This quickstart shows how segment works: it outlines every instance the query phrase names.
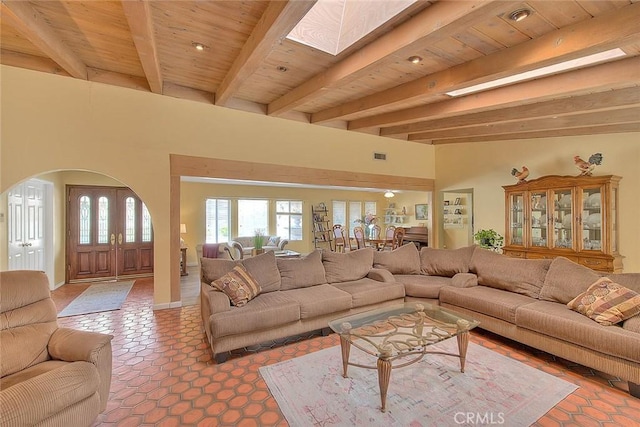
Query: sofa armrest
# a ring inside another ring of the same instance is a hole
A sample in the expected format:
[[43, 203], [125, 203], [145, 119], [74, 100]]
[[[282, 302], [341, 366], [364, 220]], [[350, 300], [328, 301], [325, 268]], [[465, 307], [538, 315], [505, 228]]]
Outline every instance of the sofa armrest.
[[476, 275], [472, 273], [458, 273], [453, 276], [451, 282], [452, 286], [462, 288], [466, 288], [473, 287], [478, 285], [478, 280]]
[[205, 297], [208, 302], [207, 307], [208, 307], [209, 315], [227, 311], [231, 310], [231, 302], [228, 296], [224, 293], [216, 289], [210, 285], [204, 282], [201, 282], [201, 287], [202, 293]]
[[285, 246], [289, 243], [289, 240], [287, 239], [280, 239], [278, 246], [279, 250], [284, 250]]
[[228, 245], [236, 251], [238, 257], [234, 257], [234, 259], [243, 259], [244, 257], [244, 250], [243, 246], [240, 242], [233, 240], [228, 243]]
[[63, 328], [58, 328], [51, 336], [48, 345], [48, 351], [51, 357], [55, 359], [69, 362], [82, 361], [89, 362], [96, 366], [100, 379], [100, 384], [98, 389], [100, 397], [100, 406], [101, 412], [105, 410], [108, 400], [111, 381], [112, 365], [112, 352], [111, 341], [114, 336], [100, 333]]
[[368, 278], [378, 281], [383, 282], [395, 282], [395, 278], [392, 273], [385, 269], [379, 268], [372, 268], [367, 275]]

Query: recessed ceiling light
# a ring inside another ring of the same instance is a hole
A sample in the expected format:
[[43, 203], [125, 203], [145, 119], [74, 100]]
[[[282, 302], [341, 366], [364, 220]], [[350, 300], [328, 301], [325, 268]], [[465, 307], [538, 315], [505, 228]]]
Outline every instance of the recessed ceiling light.
[[206, 46], [201, 43], [196, 42], [192, 42], [192, 46], [197, 50], [200, 51], [204, 51]]
[[421, 62], [422, 60], [423, 59], [419, 56], [417, 56], [413, 55], [415, 56], [410, 56], [408, 59], [408, 61], [414, 64], [417, 64]]
[[284, 66], [281, 65], [277, 67], [277, 70], [281, 72], [287, 72], [288, 70], [288, 68]]
[[531, 10], [527, 9], [519, 9], [514, 11], [509, 15], [509, 19], [510, 19], [516, 22], [519, 22], [525, 19], [531, 15]]

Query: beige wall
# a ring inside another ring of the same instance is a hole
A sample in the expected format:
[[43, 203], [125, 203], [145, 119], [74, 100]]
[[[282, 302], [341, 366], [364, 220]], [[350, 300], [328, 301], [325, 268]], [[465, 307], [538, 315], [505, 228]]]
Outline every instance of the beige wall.
[[436, 191], [443, 191], [464, 188], [474, 188], [475, 229], [492, 228], [504, 235], [504, 192], [502, 186], [517, 183], [509, 171], [515, 167], [519, 169], [524, 165], [530, 169], [530, 179], [546, 175], [579, 175], [573, 163], [573, 156], [579, 155], [586, 159], [595, 152], [603, 153], [603, 163], [594, 170], [597, 175], [618, 175], [622, 177], [620, 184], [620, 253], [626, 257], [623, 261], [625, 272], [640, 272], [640, 223], [638, 216], [640, 209], [640, 133], [554, 138], [436, 146]]
[[[154, 299], [157, 306], [171, 302], [170, 269], [170, 238], [169, 227], [170, 183], [169, 154], [177, 154], [359, 172], [426, 178], [435, 178], [434, 150], [432, 146], [399, 141], [232, 110], [205, 104], [10, 67], [2, 66], [0, 70], [2, 96], [0, 193], [29, 177], [60, 170], [89, 170], [112, 177], [135, 191], [148, 206], [154, 225], [156, 274]], [[387, 162], [372, 161], [373, 151], [387, 152]], [[6, 226], [2, 226], [0, 245], [6, 245]]]

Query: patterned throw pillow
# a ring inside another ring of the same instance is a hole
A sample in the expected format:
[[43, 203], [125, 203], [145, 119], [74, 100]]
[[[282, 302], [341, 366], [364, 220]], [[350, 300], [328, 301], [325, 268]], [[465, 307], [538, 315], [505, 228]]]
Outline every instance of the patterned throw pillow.
[[232, 304], [238, 307], [244, 306], [249, 301], [257, 296], [261, 291], [261, 287], [242, 265], [238, 265], [229, 272], [210, 284], [224, 293], [230, 298]]
[[618, 284], [608, 278], [604, 277], [599, 279], [594, 283], [583, 293], [579, 295], [567, 304], [569, 308], [589, 317], [599, 323], [606, 326], [615, 324], [632, 317], [640, 314], [640, 295], [634, 291]]

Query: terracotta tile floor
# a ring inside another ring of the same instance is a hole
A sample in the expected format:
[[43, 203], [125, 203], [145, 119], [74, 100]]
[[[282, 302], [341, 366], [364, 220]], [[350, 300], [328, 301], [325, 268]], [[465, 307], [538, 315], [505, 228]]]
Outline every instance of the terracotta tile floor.
[[[156, 311], [152, 310], [152, 279], [137, 280], [122, 309], [114, 311], [62, 318], [58, 321], [63, 326], [113, 334], [113, 374], [110, 397], [106, 410], [96, 421], [95, 426], [137, 426], [144, 425], [177, 426], [259, 426], [288, 425], [258, 371], [259, 366], [275, 363], [339, 344], [336, 335], [304, 337], [292, 342], [235, 351], [227, 363], [216, 365], [203, 336], [199, 305]], [[640, 426], [640, 400], [626, 394], [626, 383], [584, 367], [560, 359], [480, 330], [476, 329], [470, 338], [473, 342], [579, 385], [578, 389], [551, 410], [534, 425], [541, 426]], [[64, 285], [52, 293], [59, 311], [88, 285]]]

